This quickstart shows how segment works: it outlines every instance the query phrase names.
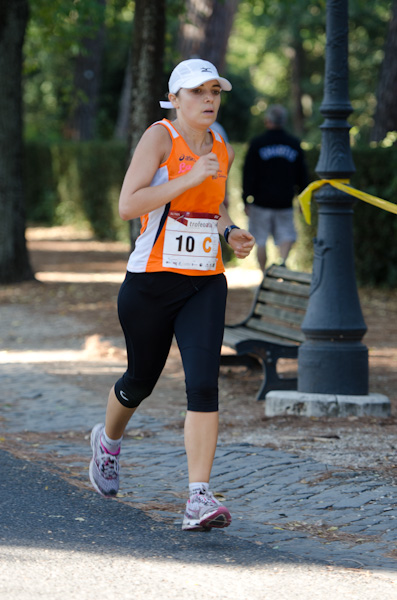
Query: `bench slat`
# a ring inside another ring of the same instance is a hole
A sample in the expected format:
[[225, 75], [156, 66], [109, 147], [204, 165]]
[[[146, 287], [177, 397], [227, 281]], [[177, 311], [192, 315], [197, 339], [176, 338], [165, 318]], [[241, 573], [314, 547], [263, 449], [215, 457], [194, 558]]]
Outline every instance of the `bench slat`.
[[253, 340], [257, 340], [290, 346], [296, 346], [297, 344], [292, 341], [284, 339], [274, 335], [266, 334], [259, 331], [248, 331], [244, 328], [227, 328], [224, 333], [223, 345], [227, 346], [233, 349], [235, 349], [236, 344], [247, 339]]
[[258, 303], [255, 308], [255, 315], [260, 315], [261, 319], [265, 318], [267, 320], [280, 321], [284, 322], [290, 325], [295, 325], [300, 326], [304, 317], [305, 312], [298, 312], [290, 310], [283, 309], [265, 304]]
[[246, 337], [250, 337], [253, 332], [249, 330], [259, 331], [276, 335], [280, 338], [284, 338], [288, 340], [293, 340], [301, 342], [305, 341], [305, 336], [301, 330], [293, 329], [292, 327], [288, 327], [268, 322], [258, 319], [252, 318], [247, 322], [246, 326], [247, 330], [246, 333], [247, 333]]
[[285, 294], [289, 294], [298, 296], [309, 297], [310, 291], [310, 286], [305, 284], [297, 283], [296, 284], [288, 282], [281, 280], [269, 278], [265, 278], [262, 284], [261, 289], [271, 290], [275, 291], [279, 291]]
[[293, 296], [286, 296], [281, 293], [271, 292], [261, 290], [258, 297], [257, 302], [285, 307], [289, 307], [299, 309], [306, 312], [307, 302], [307, 298], [303, 297]]
[[268, 277], [273, 277], [282, 278], [288, 280], [296, 281], [310, 285], [312, 277], [311, 273], [302, 272], [294, 271], [290, 271], [284, 267], [271, 266], [265, 275]]

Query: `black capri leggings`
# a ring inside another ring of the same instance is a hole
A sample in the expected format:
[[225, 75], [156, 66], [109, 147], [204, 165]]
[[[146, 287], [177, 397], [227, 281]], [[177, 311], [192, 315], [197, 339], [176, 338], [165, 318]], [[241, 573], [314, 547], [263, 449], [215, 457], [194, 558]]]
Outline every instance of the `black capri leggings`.
[[125, 336], [128, 359], [128, 369], [115, 385], [115, 392], [120, 403], [129, 408], [137, 407], [144, 399], [150, 395], [166, 363], [174, 333], [176, 338], [184, 366], [188, 411], [211, 412], [218, 410], [218, 385], [220, 356], [224, 327], [227, 286], [226, 279], [223, 274], [208, 276], [189, 276], [168, 272], [146, 273], [128, 273], [120, 289], [118, 300], [119, 319]]

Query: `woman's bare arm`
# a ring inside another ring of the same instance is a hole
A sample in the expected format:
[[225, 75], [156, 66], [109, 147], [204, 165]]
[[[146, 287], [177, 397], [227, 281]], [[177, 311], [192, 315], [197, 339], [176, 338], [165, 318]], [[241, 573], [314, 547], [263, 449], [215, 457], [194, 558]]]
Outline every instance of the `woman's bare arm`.
[[218, 159], [213, 152], [200, 157], [191, 170], [179, 177], [156, 186], [150, 185], [160, 165], [167, 159], [171, 149], [171, 142], [168, 132], [160, 125], [151, 128], [146, 131], [138, 144], [125, 177], [119, 199], [119, 214], [123, 220], [129, 220], [138, 217], [166, 204], [187, 190], [198, 185], [208, 177], [216, 175], [219, 167]]

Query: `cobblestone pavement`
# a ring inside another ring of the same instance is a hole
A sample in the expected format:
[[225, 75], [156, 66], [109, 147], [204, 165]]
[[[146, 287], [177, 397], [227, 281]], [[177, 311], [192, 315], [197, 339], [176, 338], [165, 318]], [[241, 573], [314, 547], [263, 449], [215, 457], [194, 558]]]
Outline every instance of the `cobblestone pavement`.
[[[229, 529], [209, 534], [233, 536], [260, 545], [268, 545], [277, 553], [285, 552], [309, 560], [323, 561], [327, 564], [381, 573], [386, 577], [396, 581], [397, 553], [397, 506], [395, 485], [379, 473], [327, 465], [310, 458], [244, 443], [218, 445], [211, 486], [231, 510], [233, 521]], [[16, 363], [11, 352], [0, 356], [0, 449], [8, 450], [19, 456], [40, 462], [78, 486], [88, 488], [88, 466], [90, 458], [89, 435], [92, 425], [104, 418], [104, 399], [45, 370], [41, 363], [34, 363], [31, 357]], [[181, 431], [169, 420], [148, 415], [143, 409], [135, 414], [123, 442], [121, 466], [122, 474], [119, 498], [115, 500], [141, 509], [153, 518], [167, 522], [173, 527], [180, 528], [186, 497], [186, 462]]]

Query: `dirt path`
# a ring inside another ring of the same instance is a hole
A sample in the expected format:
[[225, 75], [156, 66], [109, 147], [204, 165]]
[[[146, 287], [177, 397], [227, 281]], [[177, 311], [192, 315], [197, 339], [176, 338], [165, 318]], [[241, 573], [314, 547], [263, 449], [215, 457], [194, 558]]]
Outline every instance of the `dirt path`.
[[[66, 380], [78, 381], [81, 386], [105, 396], [116, 378], [115, 373], [124, 366], [125, 354], [115, 306], [119, 286], [124, 276], [128, 247], [120, 243], [100, 243], [91, 239], [87, 233], [65, 228], [39, 229], [28, 229], [28, 242], [33, 266], [37, 273], [38, 282], [2, 287], [0, 291], [0, 306], [13, 308], [16, 323], [29, 319], [42, 329], [46, 327], [46, 315], [57, 315], [61, 327], [68, 328], [70, 347], [84, 348], [95, 368], [83, 369], [73, 358], [58, 360], [57, 353], [39, 358], [49, 373], [56, 373]], [[360, 290], [360, 297], [368, 332], [364, 340], [370, 351], [370, 391], [387, 395], [391, 399], [393, 417], [383, 420], [350, 418], [340, 419], [264, 418], [264, 404], [255, 401], [260, 375], [241, 369], [222, 368], [220, 383], [221, 407], [220, 440], [225, 441], [238, 441], [273, 447], [308, 455], [333, 465], [378, 469], [397, 479], [396, 439], [397, 389], [397, 291]], [[147, 413], [170, 418], [170, 427], [182, 428], [185, 406], [183, 373], [177, 348], [173, 347], [162, 379], [151, 398], [146, 401], [144, 409]], [[229, 274], [230, 286], [226, 321], [234, 322], [245, 316], [250, 307], [259, 275], [256, 271], [234, 271]], [[17, 333], [2, 341], [3, 351], [19, 350], [29, 341]], [[285, 360], [280, 367], [286, 374], [297, 366]], [[48, 332], [53, 344], [56, 337], [53, 332]]]

